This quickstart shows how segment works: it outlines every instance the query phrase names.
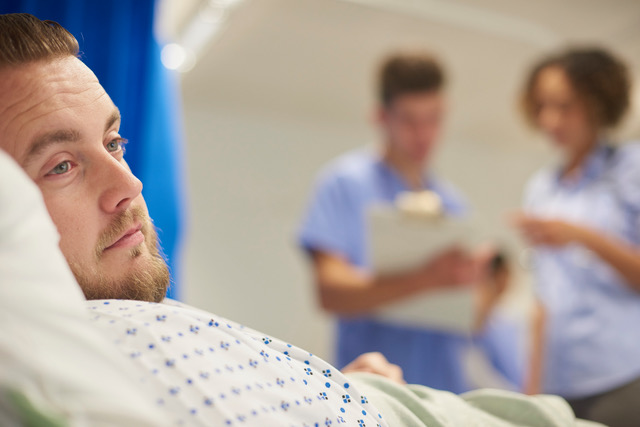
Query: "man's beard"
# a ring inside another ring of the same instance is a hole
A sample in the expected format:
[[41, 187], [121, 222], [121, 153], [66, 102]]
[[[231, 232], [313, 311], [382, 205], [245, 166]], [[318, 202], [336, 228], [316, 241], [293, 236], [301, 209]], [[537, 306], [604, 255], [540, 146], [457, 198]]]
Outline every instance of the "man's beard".
[[170, 275], [166, 263], [157, 246], [157, 235], [149, 217], [143, 208], [136, 206], [120, 213], [98, 239], [94, 256], [96, 265], [100, 265], [100, 260], [106, 247], [130, 228], [135, 221], [139, 221], [143, 224], [141, 231], [145, 238], [144, 242], [140, 245], [130, 249], [128, 254], [131, 259], [144, 255], [141, 245], [145, 245], [149, 253], [145, 260], [141, 260], [139, 268], [123, 277], [116, 279], [111, 279], [95, 269], [88, 270], [79, 263], [69, 260], [69, 264], [73, 273], [85, 296], [88, 300], [97, 299], [122, 299], [158, 302], [163, 300], [170, 282]]

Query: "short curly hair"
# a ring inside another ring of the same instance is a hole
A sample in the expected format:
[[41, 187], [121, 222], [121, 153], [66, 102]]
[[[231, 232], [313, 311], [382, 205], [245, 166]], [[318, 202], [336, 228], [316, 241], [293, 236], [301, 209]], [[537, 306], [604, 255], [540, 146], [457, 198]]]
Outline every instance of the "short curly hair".
[[389, 106], [398, 96], [422, 92], [438, 92], [445, 84], [446, 79], [444, 69], [436, 57], [427, 51], [405, 51], [391, 54], [382, 61], [378, 73], [378, 98], [381, 105]]
[[595, 47], [571, 48], [551, 55], [541, 60], [532, 68], [526, 81], [521, 100], [524, 114], [528, 121], [535, 127], [538, 107], [535, 97], [535, 90], [538, 78], [543, 70], [554, 67], [562, 69], [565, 73], [573, 88], [586, 106], [591, 116], [599, 127], [607, 128], [614, 127], [620, 122], [629, 109], [631, 93], [631, 79], [628, 68], [623, 61], [607, 50]]

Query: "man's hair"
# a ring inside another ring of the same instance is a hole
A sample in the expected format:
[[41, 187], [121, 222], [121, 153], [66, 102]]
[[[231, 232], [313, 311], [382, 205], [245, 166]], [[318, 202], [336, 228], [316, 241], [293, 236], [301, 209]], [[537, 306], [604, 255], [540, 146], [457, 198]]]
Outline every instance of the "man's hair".
[[43, 21], [30, 14], [20, 13], [0, 15], [0, 68], [13, 67], [32, 62], [46, 60], [52, 60], [68, 56], [78, 56], [79, 48], [78, 43], [74, 36], [56, 22], [47, 20]]
[[530, 123], [535, 126], [538, 107], [535, 97], [535, 91], [538, 78], [542, 71], [549, 68], [558, 68], [564, 71], [572, 87], [586, 107], [591, 117], [599, 127], [612, 127], [618, 124], [628, 110], [630, 105], [631, 80], [627, 66], [623, 61], [607, 50], [599, 48], [588, 47], [586, 48], [571, 48], [545, 57], [532, 68], [526, 81], [522, 97], [522, 105], [525, 116]]
[[431, 54], [427, 52], [404, 52], [392, 54], [385, 58], [381, 64], [378, 77], [378, 92], [379, 100], [383, 105], [388, 106], [399, 96], [409, 94], [439, 91], [445, 85], [445, 73], [439, 61]]

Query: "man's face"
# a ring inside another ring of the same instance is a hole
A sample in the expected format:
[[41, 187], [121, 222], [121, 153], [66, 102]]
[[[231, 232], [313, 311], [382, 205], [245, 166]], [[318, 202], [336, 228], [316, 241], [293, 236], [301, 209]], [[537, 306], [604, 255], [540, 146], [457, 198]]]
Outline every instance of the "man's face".
[[420, 93], [400, 95], [387, 106], [381, 108], [380, 117], [380, 122], [387, 141], [391, 149], [408, 161], [418, 164], [423, 164], [427, 162], [440, 134], [445, 113], [445, 102], [442, 94], [438, 92], [425, 92]]
[[115, 298], [159, 301], [164, 297], [169, 281], [167, 268], [156, 246], [157, 239], [141, 192], [142, 184], [131, 172], [123, 158], [123, 140], [119, 134], [120, 117], [118, 111], [92, 72], [79, 59], [69, 57], [49, 62], [38, 62], [0, 70], [0, 147], [9, 153], [24, 169], [40, 188], [49, 212], [61, 236], [60, 247], [87, 298]]

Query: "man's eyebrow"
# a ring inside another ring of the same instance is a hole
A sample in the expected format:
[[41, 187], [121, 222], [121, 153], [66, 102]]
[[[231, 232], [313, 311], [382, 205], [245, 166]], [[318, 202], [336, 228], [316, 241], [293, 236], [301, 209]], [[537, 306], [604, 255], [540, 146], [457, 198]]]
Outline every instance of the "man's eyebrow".
[[51, 145], [68, 142], [76, 142], [80, 140], [80, 133], [74, 129], [61, 129], [42, 134], [36, 137], [31, 143], [26, 156], [22, 163], [24, 167], [36, 156], [42, 152]]
[[[45, 150], [45, 149], [54, 144], [68, 142], [77, 142], [80, 138], [80, 134], [77, 130], [71, 129], [62, 129], [49, 132], [36, 137], [31, 144], [28, 150], [22, 165], [25, 166], [36, 156]], [[104, 133], [106, 132], [116, 123], [120, 121], [121, 117], [119, 110], [115, 108], [106, 121]]]
[[109, 117], [106, 122], [105, 129], [104, 131], [107, 132], [113, 125], [121, 120], [121, 116], [119, 111], [116, 107]]

